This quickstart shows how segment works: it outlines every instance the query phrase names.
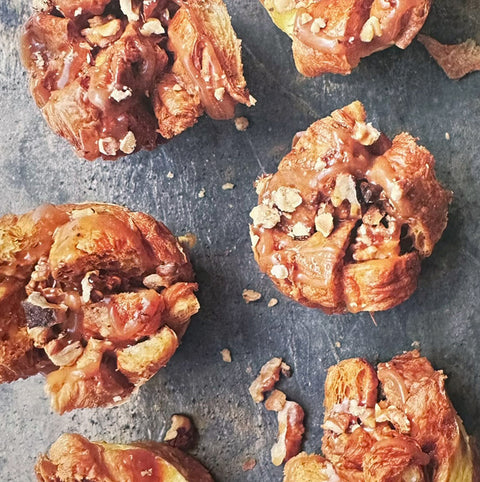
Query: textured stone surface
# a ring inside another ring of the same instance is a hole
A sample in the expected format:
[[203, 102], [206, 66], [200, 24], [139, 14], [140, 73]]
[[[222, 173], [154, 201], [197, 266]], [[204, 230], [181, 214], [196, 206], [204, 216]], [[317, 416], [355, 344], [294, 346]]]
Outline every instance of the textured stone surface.
[[[195, 232], [199, 240], [192, 254], [200, 285], [201, 313], [195, 317], [179, 351], [167, 367], [144, 386], [133, 400], [119, 408], [79, 411], [59, 417], [50, 411], [41, 376], [0, 387], [1, 424], [0, 453], [0, 479], [7, 481], [32, 481], [34, 459], [64, 431], [75, 431], [95, 439], [123, 442], [144, 438], [161, 439], [172, 413], [185, 412], [193, 416], [201, 434], [197, 454], [219, 481], [280, 481], [282, 470], [271, 465], [269, 452], [276, 434], [275, 416], [251, 401], [246, 388], [263, 362], [275, 355], [284, 357], [294, 368], [294, 376], [280, 384], [290, 398], [301, 403], [308, 414], [306, 448], [310, 452], [320, 447], [323, 389], [326, 368], [344, 357], [363, 356], [372, 361], [388, 359], [418, 341], [424, 354], [449, 375], [448, 390], [469, 431], [480, 438], [480, 379], [479, 360], [480, 254], [480, 155], [478, 129], [480, 118], [480, 74], [473, 74], [458, 82], [450, 81], [416, 41], [404, 52], [393, 48], [366, 58], [350, 77], [328, 75], [318, 79], [303, 79], [294, 69], [289, 39], [275, 28], [257, 0], [227, 1], [238, 35], [243, 39], [243, 55], [247, 80], [258, 102], [255, 108], [240, 110], [251, 120], [247, 132], [237, 132], [232, 122], [216, 122], [203, 117], [199, 124], [154, 152], [137, 154], [114, 163], [91, 163], [77, 159], [67, 143], [50, 132], [27, 92], [27, 80], [17, 55], [18, 30], [30, 11], [28, 0], [11, 0], [0, 5], [0, 214], [26, 211], [43, 202], [63, 203], [90, 200], [120, 203], [159, 217], [176, 233]], [[261, 172], [272, 172], [289, 147], [293, 134], [319, 118], [357, 98], [364, 102], [373, 123], [391, 136], [403, 130], [413, 133], [436, 156], [438, 177], [455, 192], [448, 229], [429, 260], [424, 263], [418, 291], [401, 307], [375, 315], [376, 327], [368, 314], [330, 317], [298, 305], [276, 293], [270, 281], [259, 273], [249, 248], [248, 213], [256, 198], [251, 184]], [[437, 0], [424, 30], [445, 42], [457, 42], [480, 32], [480, 0], [457, 2]], [[243, 288], [256, 289], [264, 295], [261, 301], [245, 305], [241, 295]], [[259, 461], [253, 471], [242, 473], [241, 464], [251, 456]], [[233, 363], [223, 363], [220, 351], [227, 346], [232, 352]], [[277, 306], [267, 309], [267, 302], [273, 295], [280, 300]], [[235, 183], [235, 189], [224, 191], [220, 188], [226, 182]], [[205, 198], [198, 198], [198, 192], [205, 188]]]

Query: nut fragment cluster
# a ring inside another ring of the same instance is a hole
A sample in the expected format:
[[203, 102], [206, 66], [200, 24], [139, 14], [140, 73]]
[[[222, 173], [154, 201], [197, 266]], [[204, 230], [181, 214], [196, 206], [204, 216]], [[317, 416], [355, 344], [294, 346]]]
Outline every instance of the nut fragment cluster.
[[252, 105], [256, 102], [247, 90], [240, 53], [240, 43], [233, 30], [227, 10], [222, 0], [120, 0], [102, 0], [94, 2], [90, 0], [46, 0], [25, 25], [22, 37], [22, 60], [30, 75], [30, 86], [32, 94], [52, 130], [69, 141], [79, 156], [91, 160], [101, 157], [109, 161], [145, 148], [150, 150], [193, 125], [204, 112], [214, 119], [229, 119], [234, 117], [234, 108], [237, 103]]
[[398, 1], [372, 0], [365, 1], [357, 0], [318, 1], [312, 0], [260, 0], [277, 26], [291, 37], [294, 59], [298, 70], [304, 75], [312, 77], [327, 73], [349, 74], [359, 63], [361, 59], [393, 45], [404, 49], [410, 44], [422, 27], [429, 13], [432, 0], [414, 0]]
[[164, 225], [145, 214], [114, 205], [113, 204], [46, 205], [21, 216], [8, 215], [0, 219], [0, 302], [2, 309], [0, 324], [0, 382], [8, 382], [40, 372], [47, 373], [46, 384], [55, 410], [61, 413], [77, 408], [117, 405], [127, 400], [129, 396], [166, 364], [176, 350], [193, 314], [199, 310], [193, 271], [186, 252]]
[[181, 450], [168, 444], [151, 441], [133, 443], [125, 445], [102, 442], [92, 442], [80, 435], [67, 433], [60, 436], [50, 448], [48, 454], [39, 455], [35, 469], [37, 479], [41, 482], [64, 481], [109, 481], [113, 482], [153, 480], [158, 481], [213, 482], [211, 475], [201, 463]]
[[[480, 474], [478, 464], [474, 457], [472, 445], [460, 419], [447, 396], [444, 384], [445, 376], [442, 371], [435, 371], [428, 360], [415, 350], [395, 357], [389, 362], [379, 364], [376, 371], [365, 359], [356, 358], [342, 361], [329, 369], [325, 383], [323, 455], [301, 453], [286, 463], [284, 482], [295, 482], [315, 480], [356, 481], [374, 482], [474, 481]], [[378, 400], [378, 387], [382, 390], [383, 398]]]
[[320, 308], [329, 313], [387, 310], [408, 299], [416, 288], [422, 259], [429, 256], [446, 226], [451, 193], [441, 186], [435, 176], [433, 156], [410, 135], [403, 133], [390, 140], [367, 122], [363, 105], [357, 101], [312, 124], [307, 131], [296, 137], [293, 148], [283, 159], [275, 175], [263, 175], [256, 183], [259, 204], [252, 209], [250, 231], [253, 252], [261, 270], [269, 276], [283, 293], [308, 306]]

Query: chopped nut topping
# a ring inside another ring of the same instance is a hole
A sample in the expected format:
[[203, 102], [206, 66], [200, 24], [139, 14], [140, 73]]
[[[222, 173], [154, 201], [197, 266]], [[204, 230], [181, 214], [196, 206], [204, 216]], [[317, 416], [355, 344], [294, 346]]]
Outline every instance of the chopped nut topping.
[[109, 156], [115, 156], [117, 153], [119, 149], [119, 142], [118, 140], [113, 138], [114, 137], [106, 137], [108, 138], [103, 138], [98, 141], [99, 143], [99, 151], [103, 154]]
[[320, 30], [326, 27], [326, 23], [324, 19], [322, 18], [316, 18], [312, 23], [311, 27], [310, 29], [312, 33], [316, 34], [320, 32]]
[[181, 245], [183, 247], [189, 250], [192, 250], [195, 246], [197, 242], [197, 238], [195, 234], [190, 232], [187, 233], [183, 235], [177, 237], [178, 241]]
[[255, 467], [257, 462], [256, 461], [254, 458], [249, 458], [243, 463], [242, 468], [243, 472], [252, 470]]
[[269, 207], [263, 204], [261, 204], [253, 208], [250, 213], [250, 217], [254, 220], [253, 221], [254, 226], [262, 226], [267, 229], [270, 229], [276, 226], [280, 221], [280, 214], [278, 210], [274, 208]]
[[249, 234], [250, 232], [251, 244], [252, 248], [255, 248], [258, 243], [258, 242], [260, 238], [258, 235], [254, 234], [254, 233], [251, 226], [250, 225]]
[[93, 275], [97, 275], [100, 273], [96, 270], [92, 271], [87, 272], [81, 282], [82, 292], [82, 296], [81, 296], [83, 303], [87, 303], [90, 301], [91, 293], [93, 289], [93, 285], [90, 281], [90, 276]]
[[231, 353], [229, 349], [225, 348], [226, 349], [221, 350], [220, 354], [221, 353], [223, 361], [227, 363], [231, 363], [232, 359], [231, 357]]
[[139, 14], [133, 10], [132, 5], [132, 0], [120, 0], [120, 7], [122, 11], [127, 17], [130, 23], [131, 22], [135, 22], [139, 20]]
[[360, 38], [362, 42], [370, 43], [373, 40], [375, 36], [380, 37], [382, 34], [382, 28], [379, 20], [376, 16], [371, 16], [364, 24], [360, 33]]
[[288, 270], [285, 265], [280, 264], [272, 266], [271, 271], [272, 276], [273, 276], [278, 279], [286, 279], [288, 276]]
[[238, 117], [234, 119], [235, 126], [238, 131], [244, 131], [248, 128], [249, 124], [249, 122], [247, 118], [243, 116], [242, 117]]
[[288, 234], [293, 237], [297, 238], [309, 236], [310, 232], [310, 228], [301, 222], [297, 222], [292, 228], [291, 232]]
[[118, 19], [114, 19], [107, 22], [103, 24], [97, 24], [91, 21], [97, 18], [93, 17], [95, 18], [90, 20], [90, 28], [85, 28], [81, 32], [92, 45], [98, 45], [101, 47], [105, 47], [110, 43], [107, 39], [116, 35], [120, 31], [121, 27], [121, 21]]
[[45, 352], [51, 361], [58, 367], [73, 365], [83, 353], [83, 348], [80, 341], [76, 341], [66, 345], [64, 345], [64, 339], [58, 338], [47, 343], [44, 347]]
[[222, 101], [224, 97], [225, 93], [225, 89], [224, 87], [220, 87], [216, 89], [215, 88], [214, 95], [215, 97], [218, 101]]
[[278, 412], [284, 408], [286, 401], [286, 395], [282, 391], [274, 389], [271, 393], [265, 402], [266, 409], [270, 411], [274, 411]]
[[204, 198], [206, 193], [205, 189], [203, 188], [199, 191], [198, 196], [200, 198]]
[[302, 198], [300, 194], [298, 189], [293, 188], [289, 187], [282, 186], [272, 193], [272, 199], [274, 203], [281, 211], [289, 213], [294, 212], [297, 207], [302, 203]]
[[333, 230], [334, 226], [334, 220], [332, 214], [325, 212], [318, 212], [315, 218], [315, 226], [316, 230], [322, 234], [325, 238], [329, 236]]
[[378, 140], [380, 136], [380, 132], [373, 127], [371, 123], [367, 123], [361, 122], [356, 121], [355, 124], [352, 135], [352, 138], [358, 141], [363, 145], [367, 146], [371, 145]]
[[280, 13], [284, 13], [293, 10], [295, 7], [295, 0], [273, 0], [274, 7], [276, 11]]
[[120, 150], [126, 154], [130, 154], [133, 153], [136, 147], [136, 139], [134, 134], [132, 131], [128, 131], [124, 138], [120, 140]]
[[398, 183], [394, 183], [390, 193], [390, 199], [395, 202], [398, 202], [401, 198], [403, 194], [400, 186]]
[[110, 95], [110, 98], [114, 99], [116, 102], [120, 102], [126, 99], [131, 96], [132, 96], [132, 90], [124, 85], [123, 90], [120, 90], [115, 88]]
[[180, 91], [182, 90], [182, 86], [179, 84], [177, 83], [173, 85], [172, 89], [175, 91]]
[[350, 205], [350, 210], [351, 214], [355, 216], [360, 214], [361, 210], [361, 207], [358, 201], [356, 193], [356, 187], [355, 182], [352, 176], [348, 174], [338, 174], [336, 181], [335, 188], [331, 196], [331, 201], [333, 206], [337, 207], [341, 205], [344, 200], [349, 201]]
[[165, 287], [165, 280], [159, 275], [154, 273], [147, 276], [143, 279], [143, 285], [149, 289], [153, 289], [157, 290], [162, 288]]
[[263, 365], [258, 376], [252, 383], [249, 388], [249, 392], [255, 403], [261, 403], [264, 399], [264, 393], [273, 389], [280, 376], [282, 360], [281, 358], [275, 357], [270, 360]]
[[274, 298], [271, 298], [268, 303], [267, 305], [269, 308], [273, 307], [278, 304], [278, 299]]
[[222, 184], [222, 190], [232, 190], [235, 186], [235, 184], [229, 182]]
[[261, 293], [257, 292], [253, 290], [244, 289], [242, 293], [243, 298], [247, 304], [251, 302], [258, 301], [262, 297]]
[[260, 177], [256, 180], [254, 184], [256, 191], [257, 195], [259, 195], [264, 191], [272, 177], [271, 173], [270, 175], [264, 175]]
[[300, 24], [303, 25], [304, 25], [311, 21], [313, 18], [309, 13], [305, 12], [303, 12], [300, 16]]
[[384, 216], [379, 209], [375, 206], [371, 206], [364, 215], [362, 219], [363, 223], [373, 226], [377, 226], [380, 223]]
[[392, 423], [399, 432], [405, 434], [409, 434], [411, 426], [410, 421], [407, 415], [393, 405], [383, 408], [377, 403], [375, 406], [375, 421], [378, 423], [384, 422], [388, 422]]
[[326, 166], [326, 162], [322, 159], [318, 159], [315, 164], [314, 169], [319, 171], [323, 170]]
[[164, 441], [170, 445], [185, 450], [190, 448], [194, 445], [196, 436], [196, 428], [188, 417], [183, 415], [175, 414], [171, 416], [172, 425], [165, 435]]
[[149, 18], [140, 29], [140, 33], [145, 36], [156, 35], [160, 35], [165, 33], [165, 30], [159, 19], [155, 18]]

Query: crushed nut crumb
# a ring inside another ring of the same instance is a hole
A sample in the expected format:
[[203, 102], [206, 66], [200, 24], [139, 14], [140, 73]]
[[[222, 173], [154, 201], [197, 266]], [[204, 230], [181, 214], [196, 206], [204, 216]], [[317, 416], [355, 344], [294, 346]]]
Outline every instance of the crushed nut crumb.
[[342, 173], [337, 176], [334, 190], [331, 196], [331, 200], [332, 204], [336, 207], [340, 206], [343, 202], [345, 200], [349, 201], [350, 205], [350, 211], [352, 215], [359, 215], [361, 212], [361, 207], [359, 203], [357, 198], [355, 181], [351, 175]]
[[183, 247], [189, 250], [192, 250], [195, 246], [197, 242], [197, 238], [195, 234], [190, 232], [187, 233], [183, 235], [177, 237], [178, 241], [181, 245]]
[[128, 131], [124, 138], [120, 140], [120, 150], [126, 154], [130, 154], [133, 153], [136, 147], [136, 139], [134, 134], [132, 131]]
[[297, 222], [292, 228], [290, 232], [288, 234], [292, 237], [299, 238], [309, 236], [310, 232], [310, 228], [301, 222]]
[[272, 199], [274, 203], [281, 211], [289, 213], [294, 212], [295, 210], [303, 201], [298, 189], [293, 188], [284, 186], [280, 186], [277, 190], [272, 192]]
[[243, 472], [252, 470], [255, 467], [257, 462], [256, 461], [254, 458], [249, 458], [243, 463], [242, 468]]
[[204, 198], [206, 193], [205, 189], [203, 188], [199, 191], [198, 196], [200, 198]]
[[195, 427], [192, 422], [186, 415], [174, 414], [171, 418], [171, 426], [165, 435], [164, 440], [166, 442], [170, 445], [184, 450], [187, 449], [192, 448], [195, 442], [197, 432]]
[[305, 12], [303, 12], [300, 16], [300, 24], [303, 25], [304, 25], [310, 22], [313, 18], [309, 13]]
[[316, 34], [320, 32], [320, 30], [326, 27], [326, 23], [324, 19], [322, 18], [316, 18], [312, 23], [311, 27], [310, 29], [312, 33]]
[[373, 127], [371, 123], [367, 123], [361, 122], [356, 121], [355, 124], [352, 135], [352, 138], [358, 141], [363, 145], [367, 146], [371, 145], [379, 139], [380, 135], [379, 131]]
[[166, 176], [169, 180], [170, 179], [174, 178], [174, 173], [171, 171], [169, 171]]
[[281, 264], [276, 265], [272, 266], [271, 271], [272, 276], [273, 276], [278, 279], [286, 279], [288, 276], [288, 271], [287, 267]]
[[177, 83], [173, 85], [172, 89], [175, 91], [180, 91], [182, 90], [182, 86], [179, 84]]
[[271, 298], [268, 303], [267, 305], [270, 309], [271, 308], [278, 304], [278, 299], [274, 298]]
[[380, 37], [382, 34], [382, 28], [379, 19], [375, 16], [371, 16], [364, 24], [360, 33], [360, 38], [362, 42], [370, 43], [373, 40], [375, 36]]
[[450, 140], [450, 135], [447, 131], [445, 134], [445, 138], [446, 140]]
[[132, 0], [120, 0], [120, 7], [122, 11], [127, 17], [130, 23], [131, 22], [135, 22], [139, 20], [139, 14], [133, 10]]
[[149, 18], [140, 29], [140, 33], [145, 36], [156, 35], [160, 35], [165, 33], [165, 30], [159, 19], [155, 18]]
[[224, 87], [220, 87], [216, 89], [215, 88], [214, 95], [215, 97], [218, 101], [222, 101], [224, 97], [225, 93], [225, 89]]
[[248, 128], [249, 124], [249, 122], [247, 118], [243, 116], [242, 117], [238, 117], [234, 119], [235, 126], [238, 131], [244, 131]]
[[248, 289], [244, 289], [242, 293], [242, 296], [246, 303], [254, 302], [260, 300], [262, 296], [259, 292], [252, 290]]
[[226, 349], [222, 349], [220, 353], [221, 353], [223, 361], [227, 363], [231, 363], [232, 359], [231, 357], [231, 353], [229, 349], [225, 348]]
[[232, 190], [235, 186], [235, 184], [229, 182], [222, 184], [222, 190]]
[[108, 156], [115, 156], [117, 153], [119, 149], [119, 141], [116, 139], [112, 137], [108, 137], [106, 138], [102, 138], [98, 140], [100, 154], [101, 153]]
[[114, 88], [111, 94], [110, 93], [110, 98], [114, 99], [116, 102], [120, 102], [132, 96], [132, 91], [129, 87], [124, 86], [122, 90]]

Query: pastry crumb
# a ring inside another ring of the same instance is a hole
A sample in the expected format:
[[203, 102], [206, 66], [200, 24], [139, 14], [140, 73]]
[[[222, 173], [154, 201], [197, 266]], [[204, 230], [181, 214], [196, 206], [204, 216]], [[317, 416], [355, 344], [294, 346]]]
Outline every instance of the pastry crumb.
[[235, 184], [229, 182], [222, 184], [222, 190], [232, 190], [235, 186]]
[[239, 117], [236, 117], [234, 121], [236, 129], [239, 131], [246, 131], [249, 126], [249, 122], [247, 118], [243, 116]]

